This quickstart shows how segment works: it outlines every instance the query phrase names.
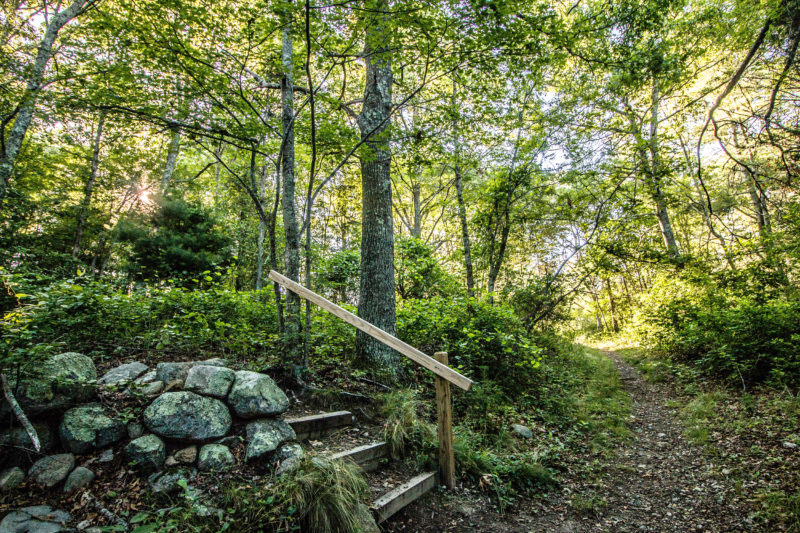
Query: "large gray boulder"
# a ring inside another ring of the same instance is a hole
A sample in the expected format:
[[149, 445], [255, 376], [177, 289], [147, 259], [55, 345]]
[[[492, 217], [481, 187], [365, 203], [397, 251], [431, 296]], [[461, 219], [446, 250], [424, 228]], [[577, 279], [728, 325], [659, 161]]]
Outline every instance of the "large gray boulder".
[[231, 369], [219, 366], [201, 365], [196, 365], [189, 370], [184, 386], [186, 390], [192, 391], [202, 395], [220, 398], [225, 398], [228, 394], [236, 378], [235, 372]]
[[75, 463], [75, 457], [71, 454], [59, 454], [42, 458], [32, 465], [27, 474], [39, 485], [48, 488], [52, 487], [64, 480], [73, 468]]
[[132, 362], [130, 363], [122, 364], [106, 372], [98, 381], [98, 383], [103, 385], [126, 384], [138, 378], [148, 370], [148, 366], [140, 362]]
[[133, 440], [125, 447], [125, 454], [126, 460], [134, 464], [135, 468], [142, 472], [151, 472], [159, 470], [164, 465], [166, 454], [166, 449], [165, 444], [157, 435], [146, 435]]
[[[13, 376], [9, 381], [18, 402], [25, 413], [29, 416], [33, 416], [48, 412], [61, 410], [77, 403], [88, 401], [94, 396], [96, 389], [97, 372], [93, 362], [90, 358], [80, 353], [68, 352], [49, 357], [43, 361], [27, 366], [18, 382]], [[10, 409], [6, 401], [0, 401], [0, 418], [6, 418], [10, 413]]]
[[102, 406], [94, 404], [77, 407], [69, 410], [65, 414], [59, 429], [62, 444], [71, 452], [81, 454], [105, 447], [121, 440], [127, 435], [126, 425], [121, 421], [111, 417]]
[[88, 486], [95, 478], [95, 473], [91, 470], [82, 466], [78, 466], [68, 476], [63, 490], [66, 493], [72, 492]]
[[156, 381], [157, 371], [155, 370], [150, 370], [145, 373], [133, 381], [135, 384], [140, 385], [148, 384]]
[[68, 531], [66, 524], [71, 520], [71, 516], [67, 513], [63, 511], [53, 509], [45, 504], [38, 506], [26, 507], [10, 513], [0, 523], [0, 533], [58, 533], [64, 531]]
[[246, 428], [247, 439], [246, 460], [248, 461], [262, 457], [276, 450], [282, 443], [296, 439], [296, 435], [293, 429], [289, 424], [282, 420], [274, 419], [265, 419], [249, 423]]
[[185, 381], [190, 370], [196, 366], [209, 366], [224, 367], [226, 363], [224, 359], [215, 358], [202, 361], [178, 362], [173, 362], [159, 363], [156, 368], [155, 380], [161, 381], [167, 384], [177, 380], [181, 382]]
[[190, 369], [195, 365], [195, 362], [167, 362], [165, 363], [159, 363], [156, 368], [156, 381], [162, 381], [165, 385], [177, 380], [182, 382], [185, 381]]
[[144, 413], [144, 424], [154, 433], [167, 438], [197, 441], [203, 441], [218, 438], [227, 435], [233, 421], [226, 405], [217, 399], [206, 397], [187, 391], [179, 392], [167, 392], [155, 399], [151, 405], [147, 407]]
[[216, 471], [229, 469], [235, 465], [235, 459], [230, 451], [226, 446], [219, 444], [207, 444], [200, 449], [198, 463], [198, 469], [201, 471]]
[[275, 383], [270, 377], [264, 374], [248, 371], [238, 371], [232, 388], [228, 396], [228, 403], [237, 415], [243, 418], [253, 418], [278, 415], [288, 410], [289, 402], [287, 396]]

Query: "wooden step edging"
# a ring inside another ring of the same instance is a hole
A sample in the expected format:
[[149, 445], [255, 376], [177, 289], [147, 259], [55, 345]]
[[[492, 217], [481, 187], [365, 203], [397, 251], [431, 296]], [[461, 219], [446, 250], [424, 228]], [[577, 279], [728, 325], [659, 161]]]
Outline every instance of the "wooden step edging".
[[339, 411], [335, 412], [323, 413], [288, 419], [284, 419], [293, 429], [297, 436], [297, 440], [301, 440], [321, 437], [339, 428], [351, 425], [355, 422], [355, 418], [351, 412], [347, 411]]
[[348, 450], [336, 453], [329, 457], [333, 460], [351, 460], [361, 467], [362, 471], [369, 472], [376, 470], [379, 466], [380, 460], [388, 456], [388, 447], [386, 442], [381, 441], [364, 445]]
[[437, 475], [434, 471], [418, 475], [378, 498], [372, 503], [371, 508], [377, 522], [382, 523], [399, 511], [435, 487], [437, 483]]

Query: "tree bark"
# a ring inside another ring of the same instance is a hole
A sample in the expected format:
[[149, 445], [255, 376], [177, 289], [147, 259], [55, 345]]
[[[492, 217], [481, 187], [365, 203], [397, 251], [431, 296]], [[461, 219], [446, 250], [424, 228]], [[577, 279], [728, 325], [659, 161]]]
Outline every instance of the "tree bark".
[[[263, 275], [265, 255], [265, 242], [267, 227], [266, 221], [261, 217], [259, 217], [259, 230], [257, 242], [257, 258], [256, 281], [255, 286], [257, 291], [263, 289]], [[266, 209], [266, 179], [267, 167], [265, 163], [262, 169], [258, 186], [259, 186], [258, 192], [259, 198], [262, 204], [262, 210]]]
[[[306, 53], [305, 70], [308, 87], [310, 118], [311, 148], [311, 159], [309, 165], [309, 174], [306, 197], [305, 234], [305, 286], [312, 290], [312, 224], [311, 226], [314, 199], [313, 191], [316, 174], [317, 153], [316, 138], [316, 105], [314, 87], [311, 66], [312, 43], [311, 38], [311, 9], [310, 0], [305, 0], [304, 12], [305, 18], [305, 41]], [[311, 317], [311, 301], [305, 300], [305, 324], [303, 350], [303, 368], [307, 368], [310, 353]]]
[[666, 197], [661, 186], [661, 172], [658, 148], [658, 127], [660, 94], [657, 79], [653, 76], [649, 143], [650, 155], [650, 175], [652, 196], [656, 206], [656, 214], [666, 249], [669, 255], [674, 258], [679, 257], [680, 253], [674, 233], [667, 205]]
[[[282, 203], [285, 240], [285, 276], [298, 283], [300, 262], [299, 249], [299, 233], [295, 205], [295, 162], [293, 80], [293, 42], [291, 14], [286, 12], [282, 35], [282, 67], [283, 71], [282, 86], [282, 171], [283, 192]], [[284, 344], [285, 354], [295, 373], [295, 377], [299, 377], [298, 368], [301, 364], [302, 346], [299, 297], [290, 291], [286, 291], [286, 298]]]
[[165, 166], [161, 178], [161, 192], [165, 193], [169, 187], [176, 167], [177, 161], [180, 151], [180, 146], [181, 134], [180, 129], [174, 129], [168, 150]]
[[608, 295], [609, 300], [610, 312], [612, 323], [612, 328], [614, 332], [619, 332], [619, 326], [616, 309], [616, 304], [615, 302], [611, 284], [609, 278], [605, 278], [605, 283]]
[[[3, 149], [0, 155], [0, 211], [6, 195], [9, 182], [14, 169], [15, 162], [31, 122], [36, 101], [43, 86], [44, 76], [48, 63], [54, 54], [53, 47], [60, 30], [87, 7], [92, 4], [95, 0], [75, 0], [66, 8], [59, 11], [50, 17], [43, 37], [38, 47], [38, 51], [28, 78], [25, 91], [16, 109], [16, 118], [7, 139], [3, 139]], [[0, 131], [0, 135], [5, 135], [5, 131]]]
[[83, 233], [97, 177], [99, 164], [99, 156], [103, 130], [106, 116], [106, 110], [101, 110], [99, 115], [98, 124], [94, 140], [92, 157], [89, 176], [84, 189], [84, 196], [81, 204], [76, 227], [76, 234], [73, 247], [72, 254], [73, 259], [77, 257], [81, 250]]
[[[276, 174], [275, 195], [267, 229], [267, 233], [270, 253], [270, 269], [278, 271], [276, 226], [278, 211], [281, 202], [281, 176], [280, 169], [276, 167]], [[281, 337], [285, 330], [285, 324], [280, 284], [273, 282], [273, 290], [276, 304], [278, 319], [278, 330]]]
[[468, 228], [468, 224], [464, 199], [463, 194], [463, 187], [461, 171], [457, 160], [455, 166], [455, 182], [457, 195], [459, 219], [461, 224], [464, 259], [466, 275], [467, 292], [469, 297], [475, 297], [473, 267], [471, 253], [471, 245]]
[[419, 182], [415, 182], [412, 187], [413, 220], [411, 231], [411, 236], [417, 239], [421, 238], [422, 213], [421, 206], [421, 197], [420, 199], [421, 191]]
[[[454, 118], [453, 125], [454, 147], [454, 169], [458, 208], [458, 214], [462, 232], [462, 240], [466, 277], [467, 293], [470, 298], [475, 297], [473, 267], [471, 253], [471, 244], [469, 234], [466, 210], [463, 194], [463, 186], [462, 175], [460, 165], [460, 139], [458, 131], [458, 119]], [[455, 111], [457, 89], [457, 83], [454, 77], [453, 84], [453, 97], [454, 115]]]
[[[364, 55], [366, 67], [366, 80], [363, 106], [357, 121], [364, 142], [361, 157], [362, 185], [362, 227], [360, 293], [357, 315], [391, 334], [395, 334], [396, 322], [391, 176], [390, 178], [391, 155], [388, 136], [390, 123], [393, 78], [389, 43], [390, 35], [386, 10], [390, 4], [385, 0], [368, 0], [365, 4], [366, 12], [371, 19], [367, 25]], [[367, 335], [358, 331], [356, 341], [357, 355], [365, 363], [379, 365], [395, 375], [399, 370], [399, 358], [393, 350]]]

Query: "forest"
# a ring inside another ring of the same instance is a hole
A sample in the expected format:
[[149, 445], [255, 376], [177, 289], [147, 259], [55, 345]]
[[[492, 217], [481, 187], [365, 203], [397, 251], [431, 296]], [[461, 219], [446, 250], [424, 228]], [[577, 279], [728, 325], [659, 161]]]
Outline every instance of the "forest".
[[[121, 0], [3, 0], [0, 10], [0, 517], [0, 532], [378, 531], [800, 531], [800, 122], [800, 0]], [[349, 312], [381, 331], [378, 337], [341, 319]], [[296, 283], [329, 302], [301, 298]]]

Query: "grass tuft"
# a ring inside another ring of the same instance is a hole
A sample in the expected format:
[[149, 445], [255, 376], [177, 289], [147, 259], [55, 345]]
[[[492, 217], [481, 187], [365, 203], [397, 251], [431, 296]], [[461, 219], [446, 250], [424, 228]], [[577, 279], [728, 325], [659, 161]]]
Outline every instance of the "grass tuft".
[[368, 487], [358, 467], [350, 461], [335, 461], [313, 457], [305, 457], [299, 468], [288, 477], [283, 488], [286, 500], [302, 524], [304, 530], [325, 533], [354, 532], [358, 530], [358, 517], [355, 511], [357, 505], [367, 497]]

